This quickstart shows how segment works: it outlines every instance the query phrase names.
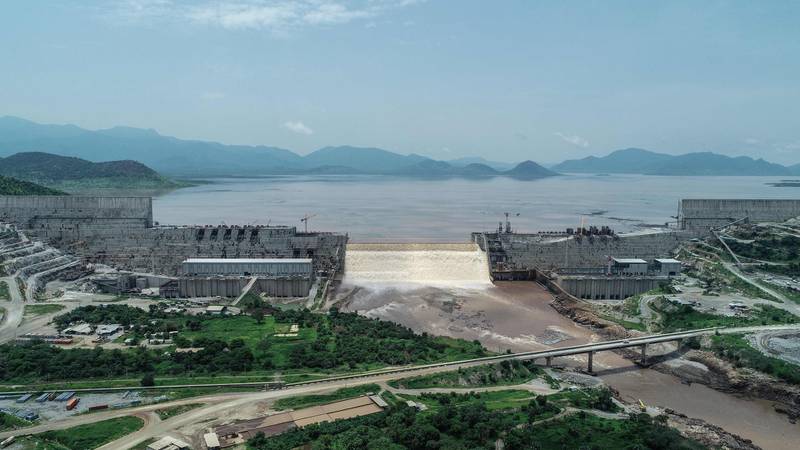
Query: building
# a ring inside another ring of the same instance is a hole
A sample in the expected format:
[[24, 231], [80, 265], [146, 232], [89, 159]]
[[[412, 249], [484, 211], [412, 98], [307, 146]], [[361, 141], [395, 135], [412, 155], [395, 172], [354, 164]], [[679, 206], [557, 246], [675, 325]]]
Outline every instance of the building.
[[614, 274], [629, 275], [646, 275], [648, 272], [648, 264], [645, 260], [637, 258], [618, 258], [612, 257], [610, 260], [610, 273]]
[[661, 275], [670, 277], [680, 275], [681, 271], [681, 262], [675, 259], [667, 258], [659, 258], [654, 260], [653, 271]]
[[93, 333], [93, 329], [91, 325], [85, 323], [77, 325], [68, 328], [63, 331], [64, 334], [71, 335], [88, 335]]
[[103, 337], [107, 337], [115, 334], [124, 330], [121, 324], [104, 324], [102, 325], [98, 325], [96, 331], [97, 335]]
[[227, 313], [227, 306], [223, 305], [210, 305], [206, 308], [205, 313], [211, 315], [223, 315]]
[[204, 434], [204, 442], [206, 446], [207, 450], [218, 450], [221, 448], [218, 436], [216, 433], [211, 432]]
[[146, 450], [190, 450], [191, 446], [185, 442], [168, 436], [147, 445]]
[[307, 258], [191, 258], [184, 261], [181, 265], [181, 274], [185, 276], [248, 276], [271, 277], [313, 277], [312, 259]]

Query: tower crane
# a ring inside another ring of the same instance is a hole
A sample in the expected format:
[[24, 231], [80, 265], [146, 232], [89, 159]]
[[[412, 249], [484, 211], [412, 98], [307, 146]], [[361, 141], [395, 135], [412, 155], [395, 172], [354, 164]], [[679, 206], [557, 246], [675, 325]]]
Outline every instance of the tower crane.
[[299, 220], [303, 223], [304, 223], [306, 234], [308, 231], [308, 222], [310, 218], [316, 217], [317, 214], [307, 214]]

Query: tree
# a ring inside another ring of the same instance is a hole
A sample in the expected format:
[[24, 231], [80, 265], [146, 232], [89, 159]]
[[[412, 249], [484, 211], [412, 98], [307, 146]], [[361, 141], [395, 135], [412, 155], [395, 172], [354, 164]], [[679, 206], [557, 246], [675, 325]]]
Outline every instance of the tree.
[[155, 386], [155, 381], [154, 374], [150, 373], [146, 373], [142, 378], [140, 384], [144, 387]]
[[259, 309], [255, 309], [251, 314], [251, 315], [258, 325], [263, 323], [264, 315], [263, 310]]

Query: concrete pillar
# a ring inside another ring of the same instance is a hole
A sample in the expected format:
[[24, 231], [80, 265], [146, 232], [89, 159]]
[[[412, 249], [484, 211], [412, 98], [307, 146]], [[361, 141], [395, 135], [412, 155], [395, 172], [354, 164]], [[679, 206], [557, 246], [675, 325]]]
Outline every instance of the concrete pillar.
[[645, 365], [646, 363], [646, 344], [643, 344], [641, 347], [641, 364]]
[[549, 367], [551, 366], [552, 362], [552, 356], [547, 356], [546, 359], [546, 366]]
[[592, 351], [591, 350], [588, 354], [588, 372], [591, 373], [593, 372], [593, 358], [594, 352]]

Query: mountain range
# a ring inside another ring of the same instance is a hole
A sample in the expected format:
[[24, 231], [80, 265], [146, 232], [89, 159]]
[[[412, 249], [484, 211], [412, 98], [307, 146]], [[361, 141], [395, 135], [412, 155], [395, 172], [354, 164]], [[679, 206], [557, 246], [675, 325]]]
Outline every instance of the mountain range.
[[709, 175], [720, 176], [740, 175], [765, 176], [783, 176], [800, 175], [800, 164], [789, 167], [745, 156], [733, 157], [707, 152], [698, 152], [679, 155], [670, 155], [637, 148], [629, 148], [615, 151], [604, 157], [590, 156], [582, 159], [568, 160], [551, 167], [552, 170], [564, 173], [600, 173], [699, 176]]
[[635, 148], [617, 150], [606, 156], [569, 160], [548, 168], [531, 161], [514, 164], [469, 157], [442, 161], [415, 154], [404, 155], [382, 149], [347, 146], [325, 147], [303, 156], [283, 148], [266, 146], [227, 145], [215, 142], [182, 139], [161, 135], [156, 130], [123, 127], [95, 130], [88, 130], [72, 125], [46, 125], [15, 117], [0, 117], [0, 157], [19, 153], [44, 152], [91, 161], [113, 161], [117, 164], [138, 162], [167, 175], [188, 177], [273, 175], [282, 174], [360, 174], [389, 175], [428, 178], [457, 177], [483, 178], [506, 176], [522, 179], [534, 179], [566, 173], [610, 173], [661, 175], [745, 175], [780, 176], [800, 175], [800, 164], [789, 167], [749, 157], [733, 157], [707, 152], [672, 155]]
[[381, 149], [346, 146], [326, 147], [303, 156], [282, 148], [262, 146], [227, 145], [214, 142], [179, 139], [161, 135], [156, 130], [121, 127], [91, 131], [72, 125], [45, 125], [14, 117], [0, 117], [0, 156], [23, 152], [45, 152], [80, 158], [90, 161], [133, 160], [140, 162], [162, 173], [177, 176], [246, 176], [276, 174], [367, 174], [424, 177], [480, 177], [509, 176], [526, 179], [558, 175], [530, 160], [512, 167], [479, 159], [469, 160], [439, 161], [415, 154], [404, 155]]

